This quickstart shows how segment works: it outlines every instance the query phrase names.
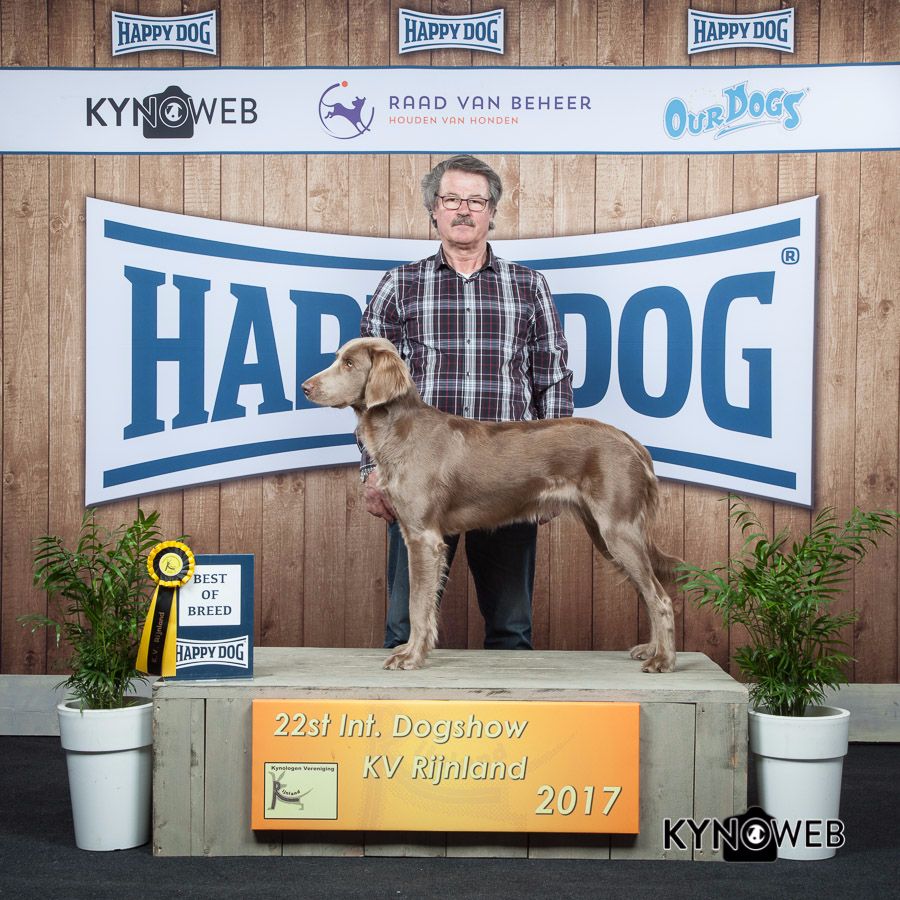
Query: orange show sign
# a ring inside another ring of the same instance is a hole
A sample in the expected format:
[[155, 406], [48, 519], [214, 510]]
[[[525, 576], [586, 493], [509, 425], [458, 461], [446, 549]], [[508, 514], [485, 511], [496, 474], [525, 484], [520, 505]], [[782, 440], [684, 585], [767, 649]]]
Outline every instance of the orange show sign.
[[252, 828], [263, 830], [388, 830], [504, 832], [639, 833], [639, 703], [478, 701], [296, 700], [253, 700], [252, 739]]

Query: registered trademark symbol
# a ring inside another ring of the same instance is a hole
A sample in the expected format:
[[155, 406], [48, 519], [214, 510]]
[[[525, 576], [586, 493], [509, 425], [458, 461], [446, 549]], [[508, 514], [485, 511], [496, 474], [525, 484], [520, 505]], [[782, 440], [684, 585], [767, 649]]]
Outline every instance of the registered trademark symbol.
[[786, 247], [782, 249], [781, 258], [783, 263], [787, 265], [793, 265], [798, 263], [800, 258], [799, 248], [793, 247]]

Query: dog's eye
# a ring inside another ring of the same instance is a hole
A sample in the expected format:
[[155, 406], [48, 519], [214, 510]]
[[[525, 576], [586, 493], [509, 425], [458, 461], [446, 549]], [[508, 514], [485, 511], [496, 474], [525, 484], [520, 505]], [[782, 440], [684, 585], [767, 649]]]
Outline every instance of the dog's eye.
[[353, 360], [349, 358], [348, 358], [344, 360], [344, 365], [349, 369], [353, 367]]

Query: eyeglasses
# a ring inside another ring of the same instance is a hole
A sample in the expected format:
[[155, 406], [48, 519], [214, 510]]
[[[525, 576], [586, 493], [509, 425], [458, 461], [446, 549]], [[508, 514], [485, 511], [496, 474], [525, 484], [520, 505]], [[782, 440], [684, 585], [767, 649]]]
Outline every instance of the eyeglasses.
[[455, 196], [437, 196], [445, 209], [452, 211], [458, 210], [462, 203], [466, 203], [468, 210], [472, 212], [480, 212], [485, 209], [489, 201], [482, 197], [462, 198]]

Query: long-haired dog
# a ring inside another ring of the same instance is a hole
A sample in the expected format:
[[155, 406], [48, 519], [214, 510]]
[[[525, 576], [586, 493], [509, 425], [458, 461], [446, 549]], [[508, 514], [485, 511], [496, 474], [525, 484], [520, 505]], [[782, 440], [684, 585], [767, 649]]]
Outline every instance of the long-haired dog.
[[660, 583], [672, 579], [676, 559], [660, 551], [647, 531], [657, 503], [657, 483], [648, 451], [629, 435], [609, 425], [582, 418], [492, 423], [446, 414], [424, 403], [394, 345], [382, 338], [358, 338], [340, 347], [333, 364], [301, 385], [306, 396], [316, 404], [339, 408], [352, 407], [358, 415], [360, 438], [378, 465], [380, 487], [394, 508], [408, 549], [410, 586], [410, 639], [390, 653], [384, 668], [421, 668], [438, 635], [438, 591], [445, 573], [445, 535], [538, 519], [544, 513], [567, 508], [580, 518], [598, 550], [622, 570], [640, 594], [650, 618], [650, 642], [631, 649], [631, 658], [642, 659], [645, 672], [672, 672], [675, 666], [673, 603]]

